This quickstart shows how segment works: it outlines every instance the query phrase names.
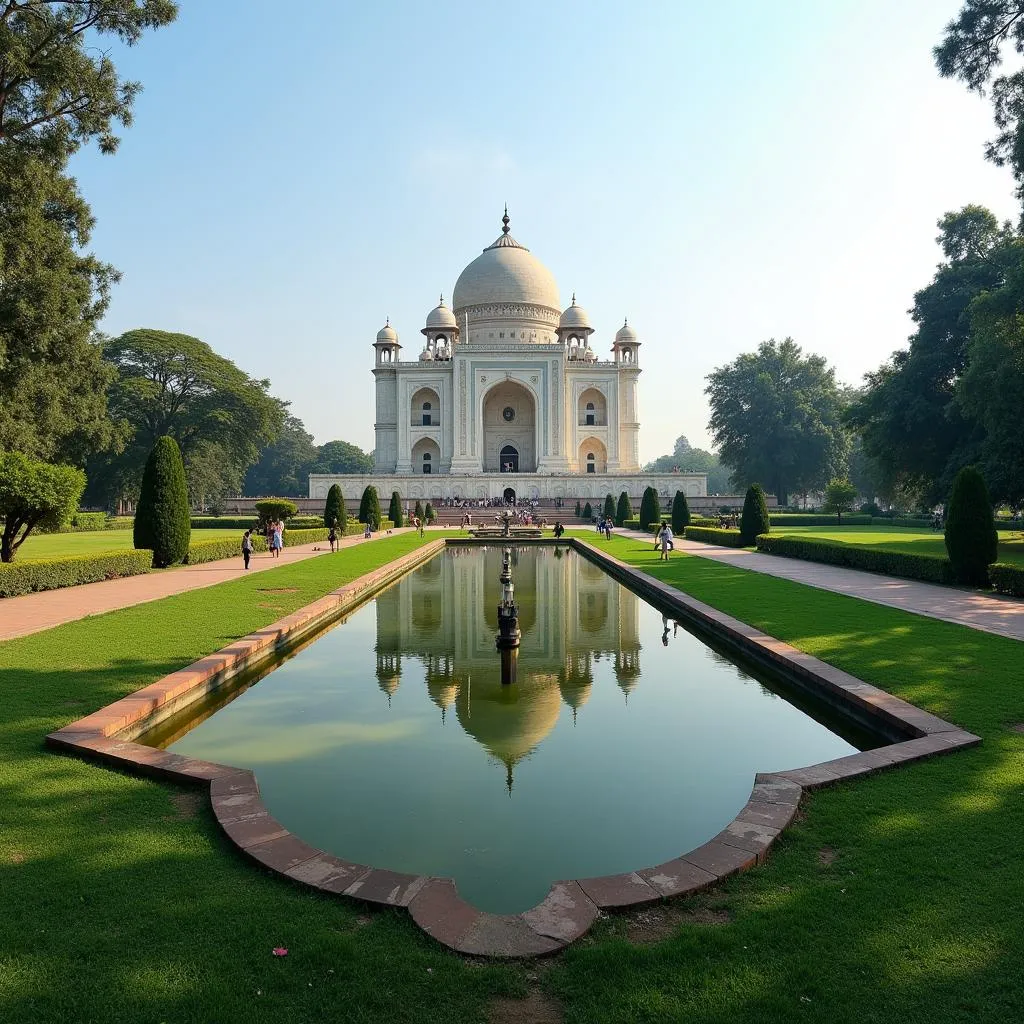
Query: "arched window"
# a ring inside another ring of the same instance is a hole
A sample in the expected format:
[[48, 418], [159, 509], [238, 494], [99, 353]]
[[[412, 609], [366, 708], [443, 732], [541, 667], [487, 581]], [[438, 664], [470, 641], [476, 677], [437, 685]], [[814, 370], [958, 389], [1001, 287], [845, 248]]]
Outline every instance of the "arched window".
[[595, 425], [595, 407], [593, 402], [588, 402], [585, 407], [585, 423], [587, 426], [591, 426]]
[[424, 452], [422, 459], [423, 465], [422, 472], [425, 474], [430, 474], [432, 470], [431, 461], [431, 452]]
[[586, 473], [596, 473], [596, 464], [594, 452], [589, 452], [586, 457]]
[[427, 426], [432, 425], [432, 404], [428, 401], [424, 401], [422, 408], [422, 425]]

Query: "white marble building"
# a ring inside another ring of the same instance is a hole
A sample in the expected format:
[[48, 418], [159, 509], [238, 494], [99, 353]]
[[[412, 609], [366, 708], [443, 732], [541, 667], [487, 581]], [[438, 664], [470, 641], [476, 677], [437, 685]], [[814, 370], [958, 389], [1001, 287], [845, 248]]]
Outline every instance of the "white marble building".
[[707, 495], [705, 474], [643, 475], [638, 462], [640, 345], [636, 332], [626, 322], [615, 334], [609, 358], [599, 358], [591, 343], [594, 330], [584, 309], [574, 301], [562, 311], [557, 284], [548, 269], [510, 234], [507, 210], [500, 236], [463, 270], [455, 285], [451, 309], [442, 301], [426, 318], [423, 347], [416, 359], [402, 359], [398, 332], [387, 323], [375, 340], [376, 438], [373, 476], [311, 474], [309, 498], [323, 498], [332, 483], [339, 483], [346, 499], [357, 499], [369, 482], [385, 497], [395, 489], [405, 498], [599, 498], [624, 490], [636, 499], [652, 483], [666, 497], [682, 489], [690, 498]]

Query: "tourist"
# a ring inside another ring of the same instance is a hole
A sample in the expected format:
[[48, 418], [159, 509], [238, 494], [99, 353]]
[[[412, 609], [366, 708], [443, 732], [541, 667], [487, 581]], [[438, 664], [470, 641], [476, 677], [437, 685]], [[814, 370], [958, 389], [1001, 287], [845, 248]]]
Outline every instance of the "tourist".
[[610, 541], [612, 534], [612, 527], [613, 523], [611, 518], [606, 518], [604, 526], [605, 538]]
[[248, 570], [250, 566], [250, 560], [253, 549], [252, 534], [252, 530], [248, 529], [243, 534], [241, 550], [243, 555], [244, 569]]
[[366, 521], [364, 528], [364, 539], [370, 539], [372, 535], [371, 525], [369, 521]]
[[272, 543], [273, 557], [280, 558], [281, 549], [283, 548], [283, 533], [284, 527], [282, 522], [279, 520], [272, 525]]
[[554, 525], [554, 535], [556, 539], [560, 539], [564, 532], [564, 528], [560, 522], [561, 521], [556, 521]]
[[329, 531], [328, 540], [330, 544], [330, 548], [332, 553], [336, 551], [338, 542], [337, 531], [337, 519], [335, 519], [332, 524]]
[[660, 560], [669, 560], [669, 552], [673, 547], [673, 536], [671, 528], [667, 521], [663, 521], [658, 536], [658, 541], [661, 547], [661, 553]]

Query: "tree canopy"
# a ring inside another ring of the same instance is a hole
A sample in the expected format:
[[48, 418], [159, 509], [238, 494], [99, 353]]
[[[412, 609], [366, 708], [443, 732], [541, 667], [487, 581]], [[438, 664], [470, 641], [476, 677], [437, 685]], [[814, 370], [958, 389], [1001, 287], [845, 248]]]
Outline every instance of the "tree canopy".
[[13, 1], [0, 4], [0, 279], [0, 444], [38, 457], [83, 462], [86, 454], [116, 445], [117, 436], [106, 415], [106, 388], [110, 379], [92, 335], [105, 309], [116, 271], [86, 251], [93, 220], [75, 182], [64, 173], [68, 159], [81, 146], [95, 139], [104, 153], [117, 148], [116, 126], [129, 124], [139, 83], [121, 81], [104, 44], [110, 37], [132, 46], [146, 30], [170, 23], [178, 11], [172, 0], [77, 0], [73, 2]]
[[309, 472], [316, 473], [353, 474], [372, 472], [373, 467], [373, 455], [365, 452], [353, 444], [340, 440], [331, 440], [320, 446]]
[[250, 496], [281, 494], [296, 496], [304, 494], [308, 491], [308, 473], [319, 452], [312, 435], [307, 432], [301, 420], [290, 414], [286, 414], [280, 432], [275, 441], [263, 449], [257, 462], [250, 466], [245, 475], [243, 493]]
[[65, 465], [53, 465], [20, 453], [0, 450], [0, 517], [3, 521], [3, 531], [0, 540], [0, 562], [11, 562], [20, 546], [33, 529], [40, 527], [56, 529], [70, 521], [85, 485], [85, 475], [81, 470]]
[[659, 457], [643, 467], [644, 472], [663, 473], [678, 471], [682, 473], [706, 473], [708, 494], [727, 494], [731, 488], [729, 469], [722, 464], [717, 454], [691, 446], [685, 435], [680, 435], [675, 441], [673, 452]]
[[996, 74], [1003, 61], [1004, 48], [1010, 47], [1018, 55], [1024, 54], [1024, 0], [965, 0], [959, 15], [947, 25], [942, 42], [932, 51], [941, 77], [961, 79], [971, 90], [982, 95], [990, 87], [997, 136], [986, 145], [985, 157], [999, 166], [1009, 165], [1017, 184], [1017, 196], [1024, 201], [1024, 126], [1020, 123], [1024, 109], [1024, 70], [1019, 69], [1010, 74]]
[[117, 372], [108, 394], [109, 410], [130, 437], [122, 454], [100, 460], [90, 466], [90, 491], [111, 499], [119, 487], [129, 486], [139, 475], [149, 450], [160, 436], [172, 436], [180, 447], [193, 504], [239, 490], [247, 468], [258, 460], [261, 449], [275, 440], [285, 419], [285, 405], [268, 394], [269, 381], [252, 379], [230, 361], [214, 352], [205, 342], [191, 336], [148, 329], [133, 330], [104, 344], [103, 357]]
[[942, 217], [938, 241], [946, 257], [929, 285], [916, 294], [911, 315], [917, 327], [906, 350], [897, 351], [880, 369], [866, 376], [866, 386], [853, 399], [845, 419], [859, 433], [864, 454], [887, 483], [927, 507], [945, 501], [959, 468], [979, 462], [996, 499], [1018, 504], [1024, 501], [1024, 444], [1019, 427], [1024, 391], [1024, 240], [1007, 224], [1000, 225], [990, 211], [974, 205]]
[[850, 441], [841, 421], [843, 399], [834, 374], [822, 356], [806, 355], [790, 337], [779, 343], [772, 339], [761, 344], [756, 352], [741, 355], [733, 362], [710, 373], [706, 390], [711, 408], [710, 429], [723, 463], [731, 468], [734, 482], [745, 486], [760, 478], [783, 506], [791, 493], [820, 489], [833, 476], [845, 473]]

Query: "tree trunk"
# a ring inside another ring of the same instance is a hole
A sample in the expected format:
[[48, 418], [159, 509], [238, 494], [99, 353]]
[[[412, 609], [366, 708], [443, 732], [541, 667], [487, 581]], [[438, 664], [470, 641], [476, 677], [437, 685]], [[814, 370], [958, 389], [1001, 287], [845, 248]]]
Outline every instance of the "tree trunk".
[[10, 524], [5, 524], [4, 532], [0, 538], [0, 562], [4, 563], [8, 563], [12, 561], [14, 556], [14, 552], [12, 543], [13, 537], [11, 530]]

